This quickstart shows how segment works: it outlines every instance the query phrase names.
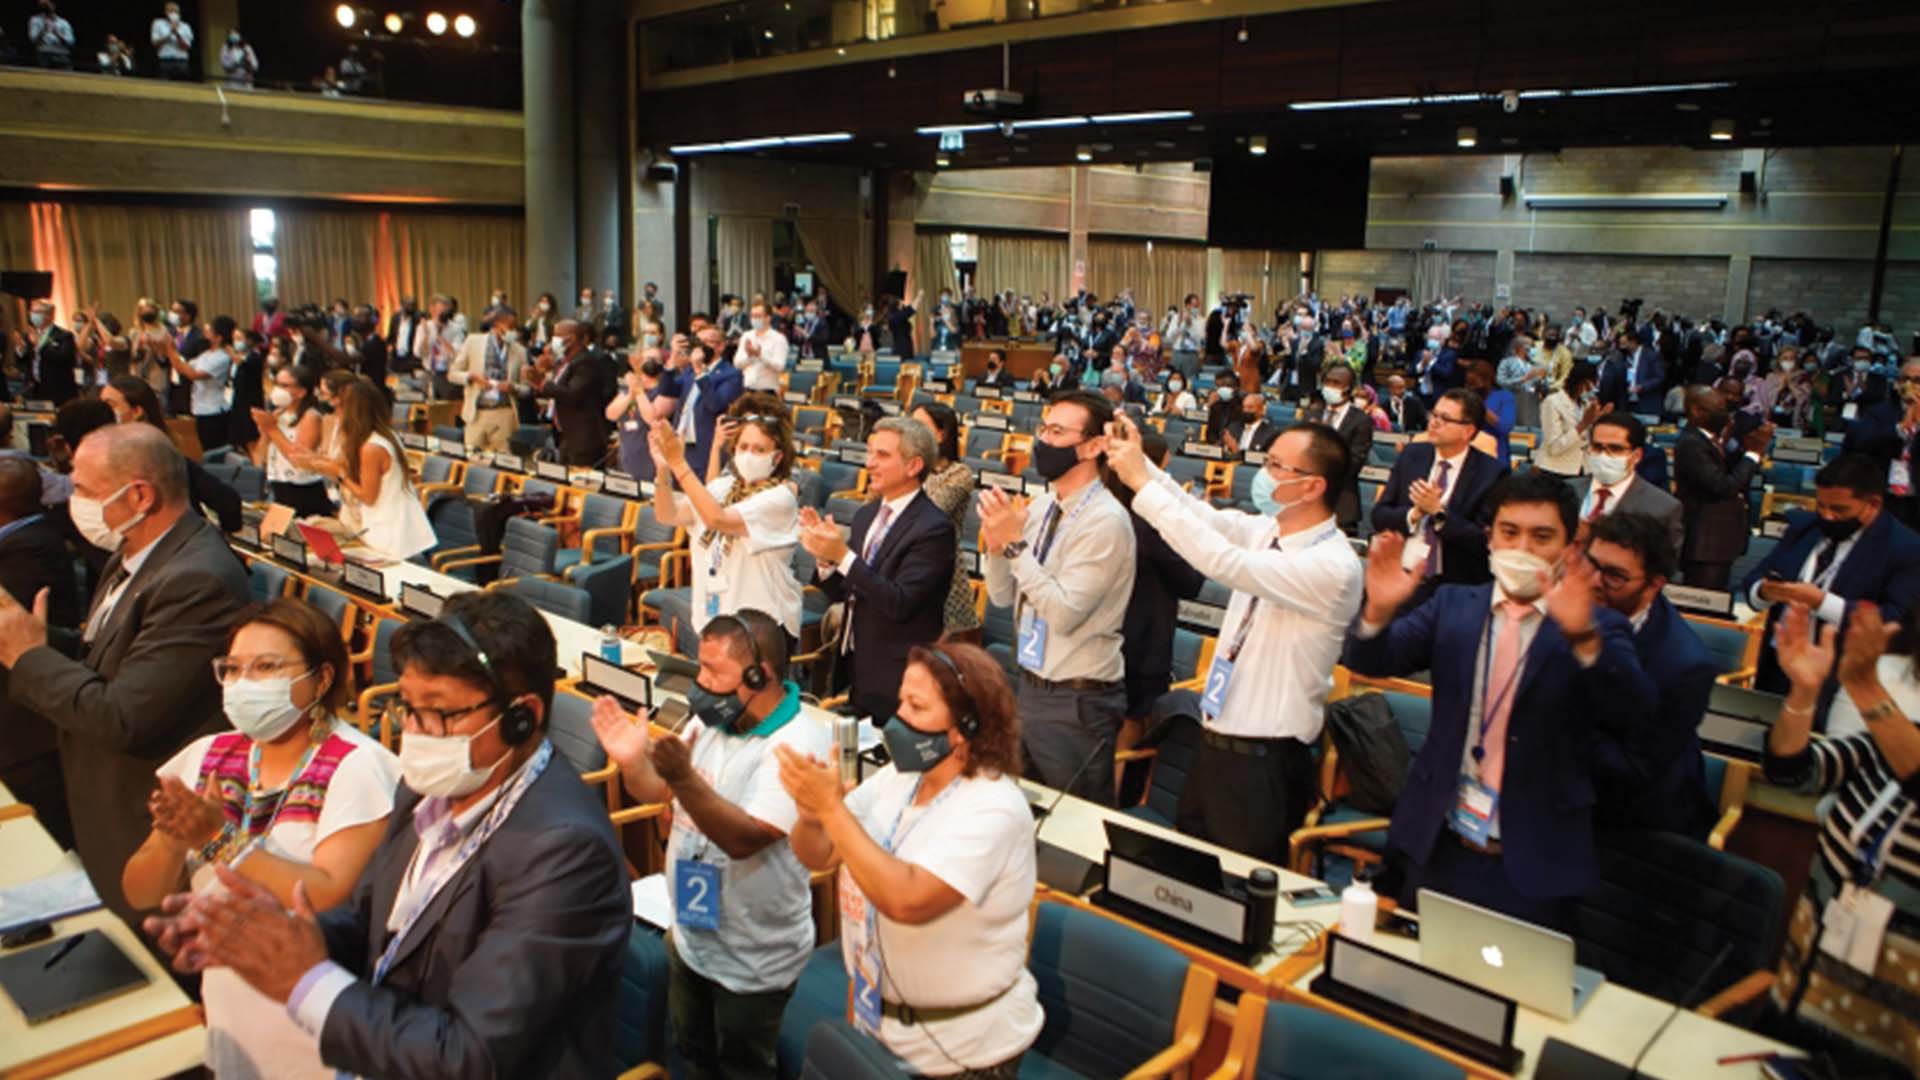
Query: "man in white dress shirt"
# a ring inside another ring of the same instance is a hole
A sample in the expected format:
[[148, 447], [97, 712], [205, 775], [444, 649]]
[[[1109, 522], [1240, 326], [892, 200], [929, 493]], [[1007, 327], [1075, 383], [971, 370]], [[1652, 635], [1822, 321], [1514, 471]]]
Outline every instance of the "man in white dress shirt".
[[755, 303], [750, 311], [750, 330], [741, 336], [735, 357], [735, 363], [742, 373], [745, 390], [778, 394], [781, 390], [780, 377], [787, 364], [790, 345], [785, 335], [773, 329], [766, 303]]
[[1317, 790], [1311, 747], [1320, 735], [1328, 692], [1348, 626], [1360, 610], [1365, 571], [1334, 519], [1350, 461], [1345, 440], [1324, 424], [1295, 425], [1272, 443], [1252, 494], [1260, 513], [1217, 509], [1187, 493], [1143, 456], [1138, 431], [1129, 417], [1118, 414], [1109, 437], [1108, 459], [1117, 479], [1137, 492], [1131, 509], [1197, 570], [1233, 589], [1202, 698], [1202, 740], [1182, 792], [1176, 825], [1182, 831], [1274, 863], [1286, 855], [1289, 834], [1302, 823]]

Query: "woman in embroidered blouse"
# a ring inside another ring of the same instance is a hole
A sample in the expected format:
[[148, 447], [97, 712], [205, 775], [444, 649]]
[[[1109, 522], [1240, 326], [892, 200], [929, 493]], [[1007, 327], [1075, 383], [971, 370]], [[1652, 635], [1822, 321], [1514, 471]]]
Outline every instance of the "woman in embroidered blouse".
[[[1792, 686], [1769, 735], [1763, 767], [1770, 782], [1823, 796], [1820, 832], [1807, 889], [1793, 909], [1771, 1000], [1783, 1030], [1770, 1033], [1809, 1049], [1831, 1053], [1847, 1076], [1911, 1075], [1902, 1070], [1920, 1070], [1920, 895], [1920, 822], [1920, 729], [1882, 682], [1880, 659], [1897, 627], [1884, 624], [1877, 605], [1865, 602], [1851, 610], [1843, 646], [1836, 647], [1841, 631], [1822, 624], [1816, 632], [1809, 609], [1795, 604], [1780, 621], [1775, 649]], [[1862, 730], [1813, 742], [1808, 731], [1830, 671], [1859, 713]]]
[[[952, 518], [957, 532], [963, 533], [967, 507], [971, 503], [976, 481], [972, 470], [960, 459], [958, 418], [953, 410], [944, 404], [933, 402], [915, 407], [911, 417], [927, 426], [934, 434], [939, 450], [937, 463], [929, 473], [923, 489], [928, 498]], [[956, 548], [956, 561], [951, 588], [944, 607], [944, 629], [948, 640], [978, 642], [982, 623], [975, 608], [967, 565], [970, 557], [962, 545]]]
[[[304, 601], [282, 597], [243, 615], [230, 635], [226, 654], [213, 662], [232, 729], [192, 741], [158, 770], [159, 786], [149, 799], [154, 829], [124, 867], [122, 887], [132, 906], [151, 909], [176, 890], [218, 887], [212, 867], [219, 863], [270, 890], [283, 905], [296, 907], [296, 889], [308, 907], [321, 911], [348, 899], [385, 828], [399, 774], [395, 755], [337, 717], [348, 696], [347, 659], [338, 625]], [[314, 1040], [294, 1025], [280, 1006], [222, 967], [206, 970], [201, 988], [209, 1032], [208, 1065], [217, 1076], [331, 1077], [335, 1074], [320, 1061]]]

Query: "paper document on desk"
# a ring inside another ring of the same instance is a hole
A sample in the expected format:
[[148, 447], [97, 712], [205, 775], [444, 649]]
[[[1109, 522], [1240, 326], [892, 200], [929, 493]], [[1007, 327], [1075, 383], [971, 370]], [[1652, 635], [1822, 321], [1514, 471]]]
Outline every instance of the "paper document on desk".
[[672, 906], [669, 896], [665, 873], [655, 873], [632, 882], [631, 889], [634, 913], [637, 918], [663, 930], [669, 929], [672, 915]]
[[0, 889], [0, 933], [7, 933], [43, 920], [48, 922], [101, 907], [102, 903], [85, 872], [70, 853], [62, 867], [42, 877]]

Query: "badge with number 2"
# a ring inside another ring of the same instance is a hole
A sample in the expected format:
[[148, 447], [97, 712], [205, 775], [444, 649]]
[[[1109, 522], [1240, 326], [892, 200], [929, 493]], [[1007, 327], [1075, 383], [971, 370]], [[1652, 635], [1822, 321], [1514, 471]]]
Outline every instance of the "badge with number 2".
[[721, 886], [721, 876], [717, 865], [680, 858], [674, 865], [674, 892], [676, 924], [684, 929], [717, 931]]
[[1208, 673], [1201, 705], [1203, 712], [1210, 717], [1218, 717], [1224, 709], [1224, 701], [1234, 668], [1234, 662], [1223, 656], [1216, 655]]

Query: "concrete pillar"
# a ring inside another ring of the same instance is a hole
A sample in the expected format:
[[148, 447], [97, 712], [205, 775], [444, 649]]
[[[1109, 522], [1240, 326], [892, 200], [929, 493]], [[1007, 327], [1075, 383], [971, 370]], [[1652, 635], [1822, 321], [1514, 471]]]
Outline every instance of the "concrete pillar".
[[1495, 306], [1505, 306], [1513, 302], [1513, 288], [1515, 273], [1515, 252], [1509, 248], [1497, 250], [1495, 254], [1494, 275]]
[[1730, 257], [1728, 267], [1724, 311], [1724, 318], [1728, 325], [1736, 326], [1746, 321], [1748, 309], [1750, 276], [1752, 267], [1752, 255], [1738, 254]]
[[645, 170], [654, 160], [645, 152], [635, 164], [633, 233], [634, 285], [635, 297], [639, 296], [644, 283], [651, 281], [658, 286], [663, 318], [672, 323], [682, 297], [676, 273], [675, 236], [676, 185], [673, 181], [650, 179]]
[[[553, 77], [574, 67], [574, 0], [529, 0], [521, 7], [527, 287], [532, 295], [551, 290], [569, 310], [569, 299], [577, 295], [576, 193], [574, 79]], [[515, 304], [525, 305], [528, 298], [514, 297]]]
[[618, 4], [581, 3], [575, 19], [574, 49], [567, 65], [572, 71], [578, 111], [576, 161], [577, 179], [576, 232], [580, 280], [599, 290], [614, 289], [623, 305], [630, 308], [636, 297], [622, 281], [622, 235], [631, 231], [622, 227], [622, 179], [630, 165], [625, 124], [626, 81], [625, 14]]
[[[1071, 168], [1069, 211], [1069, 248], [1071, 288], [1077, 291], [1088, 287], [1090, 200], [1090, 168], [1085, 165], [1076, 165]], [[1118, 282], [1104, 285], [1105, 292], [1113, 293], [1123, 286]]]

